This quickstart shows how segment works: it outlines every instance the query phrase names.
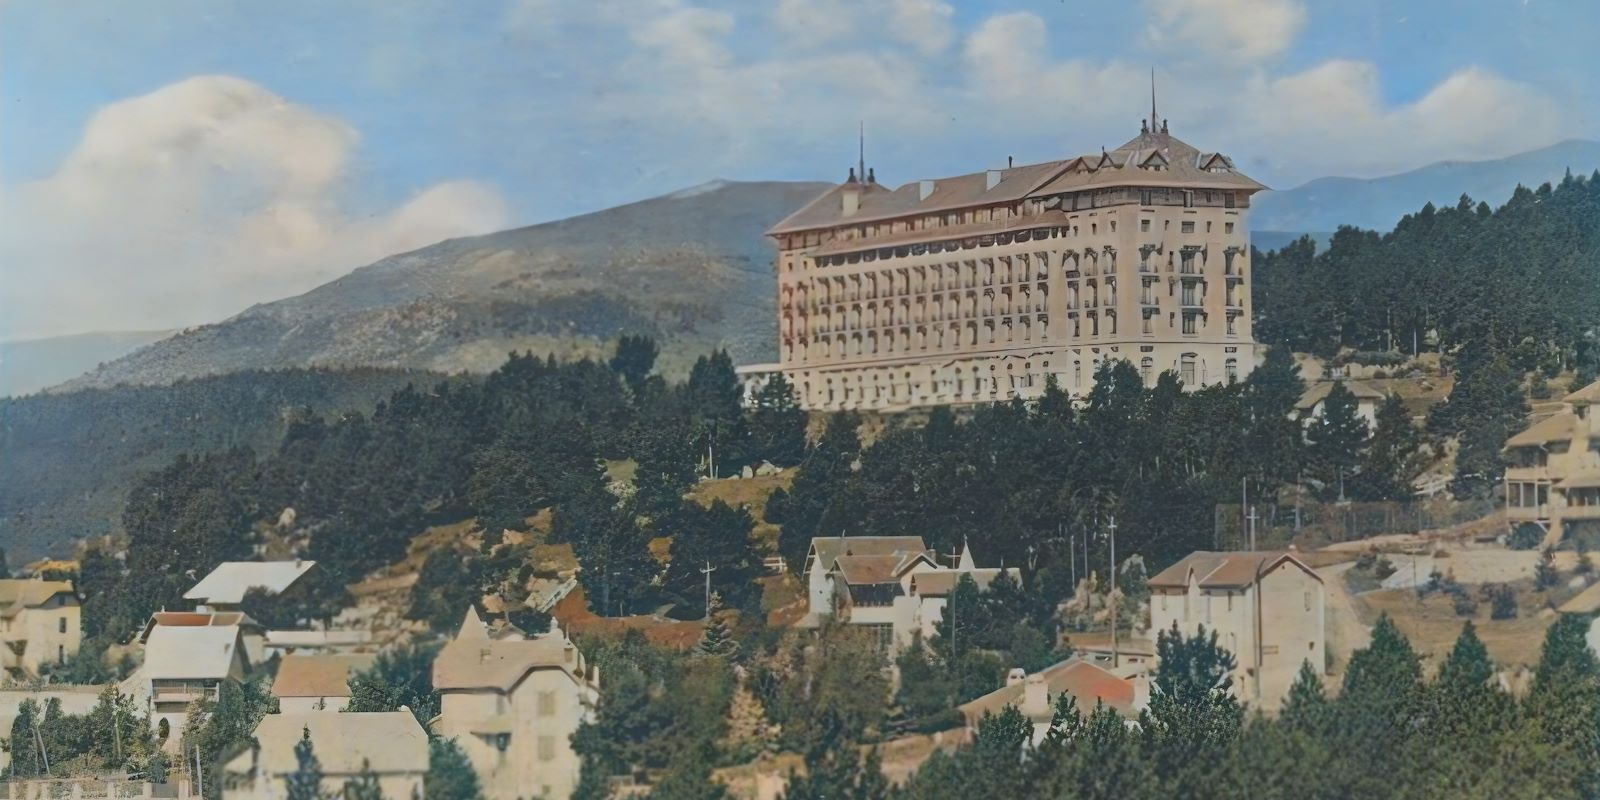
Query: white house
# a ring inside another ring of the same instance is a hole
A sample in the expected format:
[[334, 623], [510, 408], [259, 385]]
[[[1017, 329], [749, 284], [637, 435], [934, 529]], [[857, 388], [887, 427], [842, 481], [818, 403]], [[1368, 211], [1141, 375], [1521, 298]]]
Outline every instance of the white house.
[[281, 800], [287, 796], [287, 777], [298, 769], [294, 748], [308, 731], [322, 774], [322, 784], [326, 797], [339, 797], [345, 784], [369, 770], [376, 776], [383, 797], [398, 800], [423, 797], [429, 760], [428, 734], [409, 711], [359, 713], [282, 713], [264, 715], [254, 734], [255, 746], [226, 763], [222, 796], [227, 800]]
[[249, 619], [240, 613], [206, 614], [187, 612], [157, 612], [147, 625], [141, 637], [144, 649], [144, 663], [122, 683], [122, 690], [144, 704], [151, 722], [159, 734], [164, 732], [167, 749], [176, 749], [181, 738], [190, 704], [197, 701], [218, 699], [223, 683], [243, 681], [253, 664], [245, 648], [242, 621]]
[[1072, 695], [1080, 713], [1086, 716], [1102, 704], [1128, 719], [1135, 719], [1141, 710], [1148, 707], [1149, 689], [1145, 678], [1121, 677], [1102, 667], [1084, 659], [1073, 657], [1031, 675], [1019, 668], [1011, 669], [1003, 687], [959, 706], [968, 729], [975, 732], [986, 715], [999, 714], [1006, 706], [1015, 706], [1033, 724], [1033, 740], [1037, 745], [1049, 730], [1056, 704], [1062, 694]]
[[571, 746], [571, 737], [581, 723], [591, 718], [600, 693], [598, 668], [589, 666], [581, 653], [560, 629], [529, 639], [508, 628], [496, 639], [474, 611], [469, 610], [459, 634], [437, 656], [433, 670], [434, 685], [441, 698], [441, 714], [430, 724], [435, 734], [456, 739], [478, 772], [486, 800], [514, 800], [531, 797], [562, 800], [570, 796], [579, 779], [580, 759]]
[[813, 539], [806, 562], [809, 611], [801, 626], [818, 626], [826, 616], [873, 631], [885, 652], [895, 652], [910, 644], [918, 634], [925, 639], [934, 636], [950, 594], [962, 576], [970, 576], [982, 590], [1003, 572], [1020, 581], [1018, 569], [976, 568], [969, 548], [965, 548], [954, 567], [940, 566], [920, 536], [885, 536], [881, 537], [821, 537]]
[[336, 712], [343, 711], [352, 696], [349, 680], [353, 674], [369, 669], [376, 659], [373, 654], [294, 654], [282, 657], [272, 684], [271, 694], [278, 699], [282, 713], [308, 713], [320, 711]]
[[1237, 657], [1234, 692], [1242, 701], [1267, 711], [1277, 710], [1305, 661], [1321, 673], [1326, 669], [1324, 587], [1321, 577], [1292, 551], [1212, 552], [1195, 552], [1149, 579], [1151, 638], [1176, 626], [1190, 636], [1201, 628], [1218, 633], [1219, 644]]

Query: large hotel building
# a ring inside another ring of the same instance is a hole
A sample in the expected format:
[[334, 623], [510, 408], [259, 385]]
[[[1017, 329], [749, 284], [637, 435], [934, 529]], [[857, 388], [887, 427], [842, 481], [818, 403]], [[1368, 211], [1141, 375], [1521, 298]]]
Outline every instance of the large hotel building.
[[1049, 374], [1074, 395], [1088, 391], [1099, 361], [1126, 358], [1152, 384], [1160, 371], [1173, 370], [1188, 387], [1243, 378], [1253, 367], [1255, 345], [1251, 334], [1248, 210], [1252, 194], [1266, 188], [1239, 172], [1228, 156], [1200, 151], [1172, 136], [1153, 112], [1138, 136], [1115, 150], [1068, 159], [910, 183], [893, 190], [876, 182], [873, 171], [851, 176], [769, 230], [777, 250], [779, 364], [747, 368], [747, 374], [780, 369], [790, 380], [802, 405], [810, 409], [901, 409], [926, 405], [980, 403], [1038, 396]]

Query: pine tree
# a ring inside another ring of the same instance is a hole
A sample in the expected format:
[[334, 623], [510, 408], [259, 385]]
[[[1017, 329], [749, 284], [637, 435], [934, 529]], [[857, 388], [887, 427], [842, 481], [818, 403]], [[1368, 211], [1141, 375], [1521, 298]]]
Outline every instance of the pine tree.
[[1284, 724], [1293, 728], [1312, 731], [1320, 730], [1328, 721], [1329, 703], [1326, 697], [1325, 688], [1320, 672], [1307, 659], [1302, 665], [1285, 699], [1280, 718]]
[[676, 595], [686, 609], [704, 612], [706, 575], [702, 570], [709, 566], [715, 570], [709, 574], [711, 589], [737, 608], [746, 608], [759, 597], [760, 585], [756, 582], [764, 570], [761, 554], [752, 535], [755, 520], [746, 509], [730, 507], [719, 498], [706, 507], [694, 502], [686, 503], [668, 519], [655, 526], [659, 534], [670, 534], [673, 539], [670, 552], [670, 560], [663, 582], [668, 591]]
[[378, 777], [372, 769], [368, 760], [363, 758], [362, 770], [353, 778], [346, 781], [342, 791], [343, 800], [384, 800]]
[[755, 407], [750, 414], [750, 424], [756, 456], [778, 466], [787, 467], [799, 464], [805, 453], [808, 416], [795, 399], [793, 387], [783, 373], [778, 373], [765, 383], [755, 397]]
[[294, 747], [294, 754], [297, 764], [295, 771], [285, 776], [287, 800], [323, 800], [322, 784], [323, 774], [320, 764], [316, 757], [308, 727], [305, 727], [299, 742]]
[[619, 338], [614, 355], [608, 363], [610, 369], [620, 375], [631, 391], [637, 396], [645, 380], [653, 368], [659, 353], [659, 348], [654, 340], [647, 336], [625, 334]]
[[1325, 494], [1342, 497], [1345, 493], [1345, 482], [1354, 478], [1368, 434], [1366, 421], [1358, 415], [1356, 397], [1340, 382], [1335, 382], [1323, 402], [1323, 411], [1307, 428], [1308, 457], [1314, 473], [1326, 487]]
[[1158, 632], [1156, 645], [1158, 666], [1152, 680], [1150, 706], [1141, 716], [1141, 726], [1148, 732], [1155, 746], [1157, 769], [1170, 778], [1199, 767], [1206, 759], [1215, 757], [1234, 740], [1243, 725], [1243, 710], [1230, 691], [1233, 683], [1232, 673], [1237, 663], [1234, 655], [1219, 645], [1217, 631], [1207, 632], [1202, 626], [1193, 637], [1184, 635], [1174, 622], [1171, 629]]
[[1420, 433], [1412, 423], [1410, 413], [1398, 394], [1390, 393], [1379, 408], [1376, 418], [1376, 427], [1367, 451], [1362, 460], [1359, 479], [1355, 482], [1355, 494], [1365, 500], [1404, 500], [1413, 496], [1412, 483], [1422, 468], [1419, 458], [1421, 443]]
[[732, 636], [724, 620], [717, 617], [722, 607], [717, 594], [713, 593], [706, 617], [702, 637], [694, 649], [697, 654], [709, 657], [730, 659], [737, 655], [740, 645]]
[[723, 748], [735, 763], [745, 763], [775, 752], [780, 728], [772, 723], [760, 698], [747, 685], [740, 685], [734, 693], [728, 712], [728, 731]]
[[435, 737], [429, 740], [429, 757], [428, 770], [424, 780], [425, 800], [483, 800], [477, 774], [467, 757], [455, 740]]

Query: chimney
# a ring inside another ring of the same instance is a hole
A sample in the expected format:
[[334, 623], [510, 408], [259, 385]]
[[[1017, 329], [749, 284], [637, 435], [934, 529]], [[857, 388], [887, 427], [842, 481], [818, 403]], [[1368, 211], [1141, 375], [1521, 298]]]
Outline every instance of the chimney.
[[1031, 717], [1045, 716], [1050, 713], [1050, 703], [1047, 685], [1042, 674], [1032, 674], [1025, 679], [1022, 703], [1019, 710], [1026, 716]]
[[986, 171], [986, 191], [994, 189], [1001, 181], [1003, 176], [1003, 171], [998, 169], [990, 169]]
[[1025, 670], [1019, 667], [1015, 667], [1010, 669], [1007, 675], [1005, 685], [1008, 688], [1021, 683], [1027, 678], [1027, 674]]
[[921, 180], [919, 183], [919, 200], [926, 200], [935, 191], [935, 182], [932, 180]]

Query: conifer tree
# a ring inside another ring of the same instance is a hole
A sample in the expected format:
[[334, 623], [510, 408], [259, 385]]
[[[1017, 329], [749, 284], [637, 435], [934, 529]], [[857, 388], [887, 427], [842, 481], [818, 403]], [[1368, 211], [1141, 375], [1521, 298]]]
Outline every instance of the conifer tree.
[[750, 424], [756, 456], [782, 468], [799, 464], [805, 453], [808, 416], [796, 401], [793, 386], [782, 373], [778, 373], [765, 383], [755, 397], [755, 406], [750, 415]]
[[695, 648], [695, 652], [700, 655], [717, 658], [732, 658], [738, 653], [740, 645], [732, 636], [724, 620], [717, 616], [721, 609], [720, 597], [714, 592], [711, 596], [711, 602], [706, 614], [705, 624], [701, 638]]
[[354, 777], [346, 781], [343, 787], [342, 794], [343, 800], [385, 800], [377, 775], [371, 768], [370, 763], [367, 759], [363, 759], [362, 770]]
[[316, 757], [308, 727], [303, 729], [302, 736], [294, 747], [294, 756], [296, 760], [296, 770], [285, 776], [287, 800], [323, 800], [322, 784], [323, 774], [319, 761]]
[[1287, 695], [1280, 713], [1280, 720], [1289, 727], [1312, 731], [1319, 730], [1328, 722], [1329, 703], [1326, 697], [1325, 688], [1320, 672], [1308, 660], [1303, 662]]
[[1398, 394], [1390, 393], [1379, 408], [1376, 417], [1376, 426], [1366, 453], [1361, 461], [1360, 476], [1355, 484], [1357, 496], [1367, 500], [1407, 500], [1413, 495], [1412, 482], [1420, 472], [1419, 452], [1421, 445], [1420, 433], [1412, 423], [1410, 413]]
[[1308, 458], [1314, 474], [1322, 481], [1325, 495], [1343, 497], [1346, 493], [1346, 482], [1353, 480], [1368, 436], [1366, 421], [1357, 414], [1357, 399], [1342, 382], [1335, 382], [1323, 402], [1323, 412], [1307, 427]]
[[[425, 778], [425, 800], [482, 800], [478, 776], [464, 752], [454, 740], [434, 736], [429, 742], [429, 756], [428, 769]], [[589, 770], [585, 767], [584, 778], [588, 778]]]

